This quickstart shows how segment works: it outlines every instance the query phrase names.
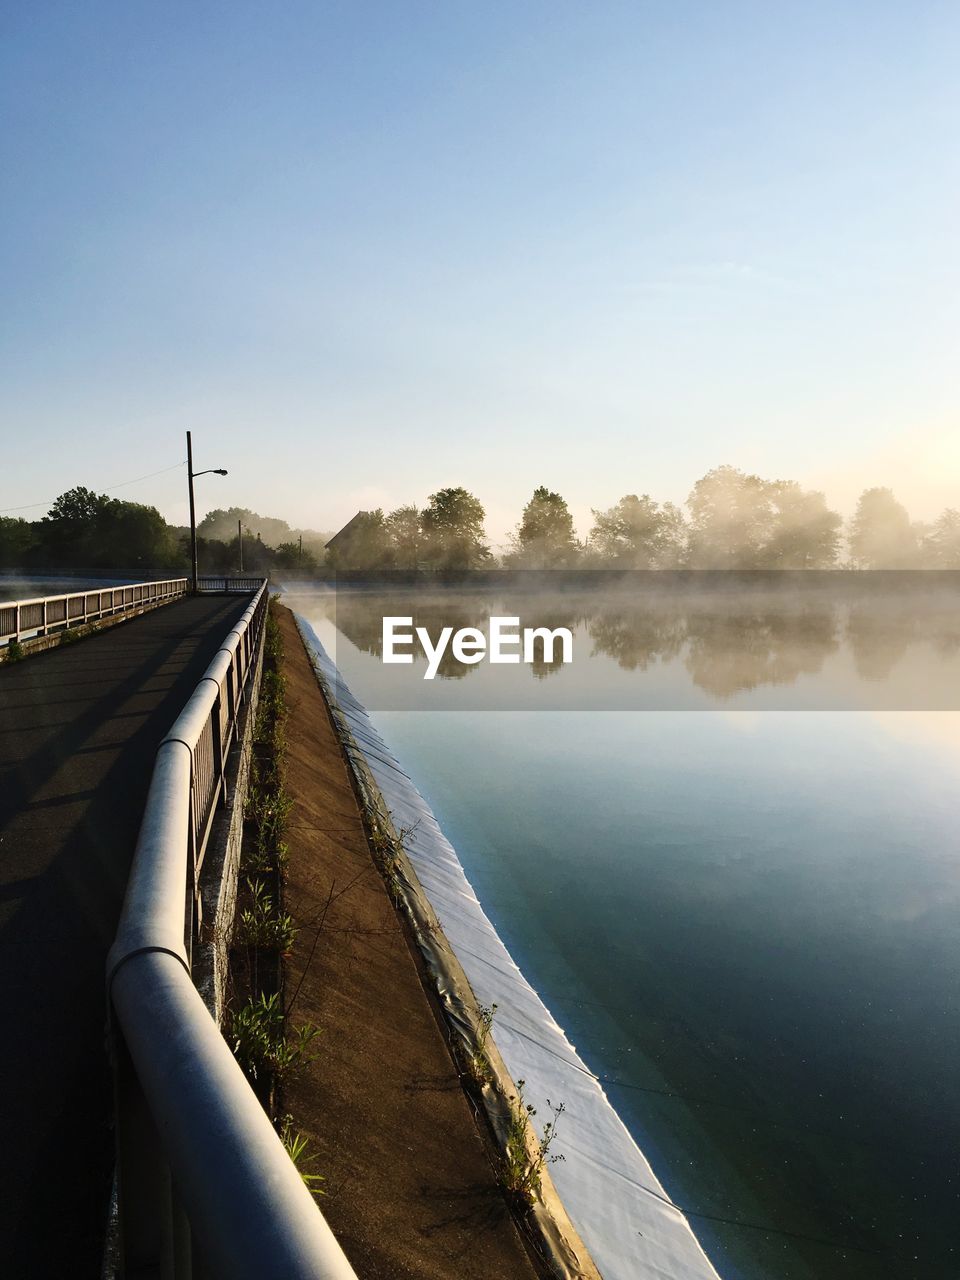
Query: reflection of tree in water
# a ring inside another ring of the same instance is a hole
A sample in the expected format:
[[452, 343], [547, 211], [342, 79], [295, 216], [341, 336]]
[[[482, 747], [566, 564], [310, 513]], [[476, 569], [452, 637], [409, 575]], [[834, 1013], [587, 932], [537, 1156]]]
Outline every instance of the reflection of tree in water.
[[960, 652], [960, 623], [956, 608], [944, 604], [942, 599], [925, 602], [908, 596], [898, 600], [869, 601], [851, 608], [846, 624], [845, 635], [850, 647], [858, 674], [864, 680], [876, 682], [886, 680], [912, 644], [927, 642], [940, 659], [948, 659]]
[[658, 605], [652, 609], [648, 606], [611, 607], [601, 610], [588, 620], [588, 632], [593, 643], [593, 654], [611, 655], [624, 670], [645, 670], [653, 661], [674, 659], [680, 653], [686, 634], [685, 619], [677, 606]]
[[[413, 617], [412, 628], [425, 627], [435, 644], [443, 628], [450, 627], [454, 635], [461, 628], [472, 627], [486, 632], [491, 614], [521, 617], [521, 628], [574, 629], [580, 615], [576, 609], [561, 607], [554, 597], [548, 605], [539, 600], [493, 600], [489, 598], [440, 595], [414, 598], [409, 594], [360, 593], [350, 594], [345, 592], [338, 596], [335, 619], [338, 629], [362, 651], [381, 659], [383, 618], [387, 616]], [[545, 661], [546, 646], [538, 639], [535, 643], [533, 662], [527, 665], [535, 679], [544, 679], [563, 668], [562, 645], [554, 644], [554, 662]], [[469, 664], [458, 661], [449, 643], [437, 667], [437, 678], [461, 679], [477, 669], [480, 664]], [[415, 642], [412, 652], [422, 658], [419, 642]], [[510, 651], [523, 655], [519, 646]]]
[[[387, 595], [379, 592], [368, 594], [341, 594], [337, 600], [335, 623], [338, 629], [362, 651], [382, 658], [383, 618], [389, 616], [412, 617], [411, 631], [418, 627], [425, 627], [435, 644], [443, 628], [450, 627], [454, 633], [465, 627], [485, 628], [491, 611], [488, 603], [461, 596], [445, 598], [441, 596], [415, 598], [408, 594]], [[437, 666], [437, 678], [460, 679], [476, 670], [476, 664], [467, 664], [456, 660], [449, 644]], [[423, 657], [417, 640], [412, 646], [402, 650], [414, 654], [415, 659]]]
[[409, 602], [388, 600], [381, 596], [374, 597], [338, 592], [332, 617], [338, 630], [348, 637], [359, 650], [377, 657], [382, 657], [382, 617], [392, 614], [406, 616], [409, 611]]
[[[915, 598], [862, 600], [851, 607], [841, 599], [750, 601], [742, 596], [705, 599], [630, 596], [599, 597], [588, 593], [496, 597], [439, 592], [425, 596], [399, 592], [341, 593], [336, 602], [336, 625], [360, 650], [382, 658], [382, 618], [389, 615], [410, 616], [437, 641], [442, 627], [487, 629], [490, 615], [520, 616], [520, 627], [569, 628], [584, 621], [596, 655], [609, 655], [624, 670], [642, 672], [656, 662], [671, 662], [682, 656], [693, 684], [719, 700], [765, 685], [793, 684], [800, 675], [817, 675], [827, 658], [848, 643], [860, 678], [871, 681], [884, 681], [912, 643], [926, 640], [944, 657], [960, 651], [960, 628], [955, 609], [940, 602]], [[459, 680], [481, 665], [458, 662], [449, 645], [438, 667], [438, 677]], [[545, 663], [543, 646], [538, 642], [530, 674], [541, 681], [564, 666], [556, 645], [557, 661]]]
[[654, 662], [675, 660], [686, 647], [686, 667], [695, 685], [720, 698], [767, 684], [791, 683], [802, 673], [818, 673], [826, 657], [838, 648], [837, 621], [833, 607], [826, 605], [800, 609], [748, 609], [742, 605], [713, 608], [691, 607], [687, 602], [657, 602], [653, 604], [601, 608], [587, 623], [595, 654], [611, 655], [622, 669], [644, 671]]
[[949, 658], [955, 656], [960, 650], [960, 620], [955, 609], [942, 613], [938, 612], [930, 621], [930, 633], [929, 637], [935, 651], [941, 658]]
[[687, 615], [687, 652], [685, 664], [694, 684], [716, 697], [723, 698], [761, 686], [793, 683], [800, 674], [817, 674], [828, 656], [839, 648], [837, 615], [833, 606], [820, 604], [806, 608], [789, 610], [750, 610], [740, 607], [736, 611], [696, 610]]
[[911, 643], [920, 637], [927, 629], [917, 612], [915, 603], [904, 602], [901, 606], [881, 606], [870, 604], [852, 607], [847, 621], [846, 634], [858, 675], [867, 681], [884, 681], [903, 657]]
[[[573, 634], [580, 616], [577, 611], [568, 609], [562, 610], [555, 606], [548, 609], [541, 607], [540, 611], [524, 611], [521, 615], [521, 628], [545, 628], [552, 631], [558, 628], [566, 628]], [[562, 658], [562, 646], [558, 640], [553, 643], [554, 661], [545, 661], [546, 645], [539, 637], [535, 642], [533, 663], [529, 664], [532, 675], [540, 681], [561, 670], [565, 664]]]

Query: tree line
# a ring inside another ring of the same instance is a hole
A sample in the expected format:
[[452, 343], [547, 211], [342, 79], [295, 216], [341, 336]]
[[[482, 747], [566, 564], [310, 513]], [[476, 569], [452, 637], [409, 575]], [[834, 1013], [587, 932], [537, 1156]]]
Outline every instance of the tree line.
[[[865, 489], [848, 524], [829, 507], [822, 492], [804, 489], [795, 481], [767, 480], [730, 466], [720, 466], [696, 481], [683, 509], [671, 502], [658, 503], [648, 495], [627, 494], [607, 510], [593, 509], [590, 532], [579, 540], [566, 499], [542, 486], [535, 489], [499, 563], [508, 568], [731, 569], [960, 568], [960, 509], [946, 509], [934, 524], [916, 523], [888, 488]], [[438, 490], [423, 510], [409, 504], [386, 514], [381, 510], [361, 512], [334, 542], [327, 561], [340, 569], [481, 568], [497, 564], [485, 537], [483, 504], [465, 488]]]
[[[191, 569], [189, 528], [169, 525], [155, 507], [116, 499], [79, 485], [58, 497], [44, 517], [35, 521], [8, 517], [0, 518], [0, 568], [9, 570], [71, 572], [147, 579], [164, 575], [187, 576]], [[243, 507], [209, 512], [197, 526], [199, 572], [214, 575], [235, 574], [240, 570], [241, 550], [238, 526], [242, 529], [243, 572], [254, 574], [313, 575], [321, 570], [327, 536], [312, 530], [292, 530], [285, 520], [261, 516]]]
[[[947, 508], [933, 524], [916, 522], [888, 488], [867, 488], [846, 525], [819, 491], [804, 489], [794, 481], [770, 480], [722, 465], [696, 481], [683, 507], [630, 492], [608, 509], [594, 509], [588, 535], [578, 538], [566, 499], [542, 485], [534, 490], [502, 556], [494, 556], [486, 536], [484, 506], [464, 487], [448, 487], [431, 494], [427, 505], [361, 512], [334, 538], [312, 530], [292, 530], [286, 521], [239, 508], [212, 511], [197, 525], [201, 573], [237, 573], [242, 544], [244, 572], [308, 577], [327, 570], [526, 568], [709, 569], [960, 568], [960, 509]], [[86, 572], [139, 577], [190, 572], [189, 530], [168, 524], [155, 507], [115, 499], [80, 486], [60, 495], [40, 521], [0, 517], [0, 569]]]

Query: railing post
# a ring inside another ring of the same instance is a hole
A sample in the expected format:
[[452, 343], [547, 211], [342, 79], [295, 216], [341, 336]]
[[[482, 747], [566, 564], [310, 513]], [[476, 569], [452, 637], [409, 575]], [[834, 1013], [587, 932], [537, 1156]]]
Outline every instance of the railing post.
[[212, 728], [214, 759], [216, 764], [220, 781], [221, 799], [225, 799], [226, 773], [226, 762], [223, 739], [222, 726], [222, 688], [217, 692], [212, 711]]

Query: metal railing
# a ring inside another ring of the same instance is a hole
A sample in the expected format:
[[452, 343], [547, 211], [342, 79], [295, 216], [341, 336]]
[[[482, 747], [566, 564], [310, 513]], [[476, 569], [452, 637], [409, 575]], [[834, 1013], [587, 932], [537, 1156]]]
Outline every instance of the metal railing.
[[112, 616], [137, 611], [148, 605], [180, 597], [188, 593], [189, 586], [187, 578], [162, 580], [0, 603], [0, 642], [42, 636]]
[[357, 1280], [351, 1268], [191, 979], [191, 946], [200, 924], [199, 874], [218, 803], [224, 797], [227, 753], [237, 732], [238, 716], [262, 657], [268, 585], [260, 578], [256, 595], [226, 640], [159, 749], [117, 935], [108, 959], [107, 982], [114, 1031], [118, 1138], [118, 1206], [123, 1280], [156, 1275], [185, 1280], [200, 1257], [204, 1276], [224, 1280]]
[[199, 592], [230, 593], [244, 593], [256, 591], [264, 579], [260, 577], [201, 575], [197, 580]]

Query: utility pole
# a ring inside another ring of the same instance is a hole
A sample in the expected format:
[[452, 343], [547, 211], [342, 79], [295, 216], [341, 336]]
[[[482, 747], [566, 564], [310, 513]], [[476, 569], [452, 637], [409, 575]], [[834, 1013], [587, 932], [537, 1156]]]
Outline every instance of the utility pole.
[[195, 473], [193, 469], [192, 440], [191, 431], [186, 431], [187, 453], [189, 503], [191, 544], [191, 577], [192, 593], [197, 595], [198, 587], [198, 561], [194, 489], [194, 478], [199, 475], [210, 474], [217, 474], [225, 477], [228, 473], [226, 469], [210, 469]]
[[198, 586], [198, 560], [193, 473], [192, 437], [191, 431], [186, 431], [188, 475], [190, 526], [191, 536], [191, 587], [193, 595], [197, 594]]
[[242, 525], [241, 519], [238, 519], [238, 533], [239, 555], [239, 573], [242, 575], [244, 571], [243, 558], [243, 548]]
[[298, 565], [302, 560], [302, 535], [303, 534], [299, 535], [298, 556]]

